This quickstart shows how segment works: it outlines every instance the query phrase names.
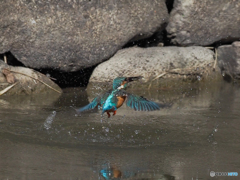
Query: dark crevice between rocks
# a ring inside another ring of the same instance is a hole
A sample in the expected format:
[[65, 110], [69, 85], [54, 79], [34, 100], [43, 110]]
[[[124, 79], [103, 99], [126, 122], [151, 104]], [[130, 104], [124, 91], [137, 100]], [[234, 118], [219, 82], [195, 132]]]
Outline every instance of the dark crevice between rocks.
[[[93, 71], [96, 66], [92, 66], [94, 67], [87, 68], [74, 72], [66, 72], [58, 70], [50, 69], [33, 69], [44, 74], [48, 76], [57, 84], [62, 88], [71, 87], [86, 87]], [[4, 56], [5, 56], [7, 60], [7, 64], [13, 66], [18, 66], [25, 67], [24, 64], [19, 61], [18, 60], [11, 52], [7, 52], [3, 54], [0, 54], [0, 58], [3, 62], [4, 60]]]
[[165, 29], [161, 31], [159, 31], [155, 33], [151, 36], [147, 38], [135, 41], [131, 41], [127, 43], [127, 44], [123, 46], [123, 50], [125, 48], [134, 47], [134, 46], [146, 48], [149, 47], [157, 47], [168, 46], [172, 45], [171, 43], [171, 39], [167, 37], [167, 32]]
[[150, 37], [148, 38], [135, 41], [131, 41], [127, 43], [127, 44], [123, 46], [123, 48], [127, 48], [135, 46], [142, 47], [150, 47], [162, 45], [159, 43], [163, 43], [163, 32], [157, 32], [155, 33]]
[[174, 0], [167, 0], [165, 1], [168, 11], [169, 15], [170, 14], [173, 8]]
[[[209, 49], [213, 51], [215, 53], [216, 53], [216, 49], [221, 46], [226, 45], [230, 45], [234, 42], [236, 41], [240, 41], [240, 40], [239, 38], [235, 38], [229, 37], [230, 38], [225, 38], [215, 42], [212, 44], [204, 46], [202, 47], [210, 47]], [[230, 79], [233, 77], [227, 75], [224, 77], [223, 75], [223, 79], [228, 82], [232, 82], [231, 81]]]
[[171, 38], [168, 37], [168, 34], [165, 28], [163, 31], [163, 38], [164, 46], [172, 46], [175, 44], [171, 43]]
[[[173, 37], [170, 38], [166, 30], [167, 23], [165, 23], [151, 36], [150, 37], [139, 40], [132, 40], [136, 38], [135, 37], [131, 40], [125, 45], [124, 44], [123, 48], [127, 48], [135, 46], [146, 48], [149, 47], [155, 47], [160, 46], [158, 47], [165, 46], [169, 46], [173, 45], [171, 42], [171, 40]], [[168, 10], [168, 14], [169, 12], [169, 15], [173, 8], [174, 0], [166, 0], [165, 2]]]
[[232, 76], [228, 75], [230, 74], [225, 74], [224, 72], [223, 78], [226, 82], [231, 83], [233, 79]]
[[224, 38], [218, 41], [217, 41], [210, 45], [207, 46], [217, 48], [220, 46], [225, 45], [230, 45], [234, 42], [236, 41], [240, 41], [240, 38], [228, 37], [229, 38]]
[[40, 69], [36, 70], [51, 77], [54, 82], [58, 84], [61, 88], [74, 87], [86, 87], [89, 81], [91, 75], [93, 71], [96, 66], [95, 66], [87, 68], [77, 71], [73, 72], [66, 72], [58, 70], [50, 69]]
[[3, 60], [4, 60], [4, 55], [6, 57], [7, 63], [8, 65], [15, 66], [20, 66], [25, 67], [24, 64], [17, 60], [17, 58], [9, 51], [7, 52], [6, 52], [2, 54], [0, 54], [0, 59]]

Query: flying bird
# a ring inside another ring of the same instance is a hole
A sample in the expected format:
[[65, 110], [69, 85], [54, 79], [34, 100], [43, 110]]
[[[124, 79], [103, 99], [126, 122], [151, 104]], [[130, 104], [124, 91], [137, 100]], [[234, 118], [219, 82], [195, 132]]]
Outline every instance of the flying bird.
[[161, 105], [161, 107], [165, 106], [154, 102], [146, 99], [146, 98], [129, 93], [124, 90], [127, 86], [129, 82], [135, 81], [142, 78], [142, 76], [137, 76], [139, 77], [118, 77], [113, 80], [113, 85], [112, 89], [100, 95], [93, 99], [93, 101], [87, 105], [76, 110], [78, 114], [79, 113], [96, 108], [98, 105], [102, 106], [102, 115], [106, 112], [108, 116], [109, 119], [111, 117], [110, 112], [112, 112], [114, 116], [115, 115], [117, 111], [117, 109], [121, 107], [125, 101], [127, 106], [135, 110], [136, 111], [150, 111], [159, 110]]

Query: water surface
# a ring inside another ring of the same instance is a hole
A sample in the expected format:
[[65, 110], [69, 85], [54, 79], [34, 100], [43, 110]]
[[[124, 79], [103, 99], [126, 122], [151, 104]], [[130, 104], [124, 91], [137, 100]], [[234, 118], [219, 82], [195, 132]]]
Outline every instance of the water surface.
[[[240, 91], [239, 86], [226, 83], [202, 85], [192, 87], [173, 89], [163, 89], [147, 90], [137, 89], [132, 92], [158, 102], [171, 102], [173, 107], [153, 112], [136, 112], [125, 106], [119, 109], [116, 116], [109, 118], [100, 116], [100, 111], [87, 112], [78, 117], [72, 107], [80, 107], [87, 104], [90, 97], [83, 88], [66, 88], [60, 98], [55, 95], [33, 96], [29, 97], [21, 96], [15, 97], [1, 96], [0, 104], [0, 179], [163, 179], [167, 180], [198, 179], [213, 179], [210, 175], [210, 171], [221, 172], [240, 172], [240, 139], [240, 110]], [[239, 177], [219, 177], [216, 179], [236, 179]]]

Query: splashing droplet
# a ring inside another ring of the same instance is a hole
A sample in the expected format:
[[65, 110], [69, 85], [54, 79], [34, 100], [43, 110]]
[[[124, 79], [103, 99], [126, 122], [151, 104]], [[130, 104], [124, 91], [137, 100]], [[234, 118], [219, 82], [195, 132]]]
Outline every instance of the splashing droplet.
[[135, 130], [135, 132], [134, 130], [135, 134], [139, 134], [140, 132], [140, 130]]
[[200, 81], [201, 81], [201, 76], [197, 76], [197, 80]]
[[50, 129], [53, 121], [56, 115], [56, 111], [52, 111], [52, 112], [47, 118], [44, 123], [44, 128], [48, 130]]

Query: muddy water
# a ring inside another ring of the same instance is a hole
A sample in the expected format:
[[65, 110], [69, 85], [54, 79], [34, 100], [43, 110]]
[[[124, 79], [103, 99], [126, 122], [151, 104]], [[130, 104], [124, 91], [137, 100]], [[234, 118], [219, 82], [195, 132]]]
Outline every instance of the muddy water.
[[[163, 179], [168, 180], [173, 179], [177, 180], [188, 179], [213, 179], [210, 175], [210, 171], [221, 172], [240, 172], [240, 90], [239, 86], [226, 83], [219, 84], [211, 84], [185, 88], [171, 89], [156, 89], [151, 91], [136, 89], [133, 93], [144, 96], [158, 102], [172, 102], [172, 107], [154, 112], [136, 112], [124, 106], [117, 111], [117, 115], [107, 120], [106, 115], [102, 118], [99, 111], [87, 112], [78, 117], [70, 106], [79, 107], [88, 103], [88, 96], [85, 90], [78, 88], [72, 89], [65, 89], [61, 97], [50, 95], [30, 97], [0, 97], [0, 179], [120, 179]], [[238, 179], [239, 177], [219, 177], [216, 179]]]

